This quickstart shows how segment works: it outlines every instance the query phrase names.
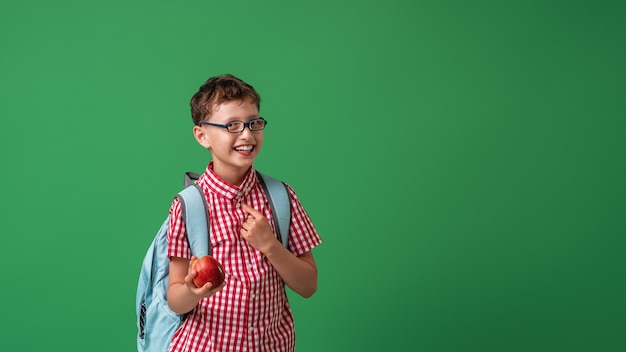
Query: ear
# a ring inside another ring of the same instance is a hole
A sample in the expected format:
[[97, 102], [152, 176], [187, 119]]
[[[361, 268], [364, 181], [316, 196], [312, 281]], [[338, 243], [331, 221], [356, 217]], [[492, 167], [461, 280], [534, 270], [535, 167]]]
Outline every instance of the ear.
[[204, 128], [202, 128], [202, 126], [195, 125], [193, 129], [193, 134], [197, 142], [205, 148], [207, 149], [211, 149], [210, 139]]

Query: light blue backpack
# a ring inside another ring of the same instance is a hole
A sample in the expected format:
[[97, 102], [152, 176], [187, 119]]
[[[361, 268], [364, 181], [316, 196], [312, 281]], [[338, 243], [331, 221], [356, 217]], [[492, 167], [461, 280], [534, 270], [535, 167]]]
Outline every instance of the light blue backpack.
[[[167, 295], [169, 271], [169, 259], [167, 255], [167, 239], [168, 219], [166, 219], [157, 233], [144, 258], [138, 284], [136, 300], [137, 325], [138, 329], [137, 346], [139, 352], [166, 352], [170, 344], [173, 334], [185, 319], [187, 315], [178, 315], [169, 308], [167, 301]], [[186, 224], [188, 241], [193, 255], [199, 257], [212, 254], [209, 244], [209, 221], [204, 194], [194, 182], [199, 176], [194, 173], [185, 173], [185, 189], [176, 196], [181, 201], [183, 217]], [[285, 186], [282, 182], [266, 175], [256, 172], [266, 194], [276, 228], [278, 238], [288, 249], [288, 241], [291, 213], [290, 199]]]

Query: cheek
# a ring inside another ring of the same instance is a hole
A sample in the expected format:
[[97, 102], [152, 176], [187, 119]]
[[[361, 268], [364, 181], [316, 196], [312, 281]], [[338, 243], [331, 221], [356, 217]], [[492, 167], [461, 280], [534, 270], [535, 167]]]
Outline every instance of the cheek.
[[209, 144], [211, 145], [211, 149], [218, 150], [227, 151], [232, 149], [234, 142], [234, 138], [228, 135], [222, 135], [224, 134], [220, 135], [212, 135], [209, 139]]
[[203, 139], [203, 143], [202, 144], [205, 148], [210, 149], [212, 149], [216, 144], [214, 138], [208, 135], [205, 135]]
[[261, 133], [260, 135], [256, 137], [257, 148], [258, 147], [260, 149], [263, 143], [264, 139], [264, 135]]

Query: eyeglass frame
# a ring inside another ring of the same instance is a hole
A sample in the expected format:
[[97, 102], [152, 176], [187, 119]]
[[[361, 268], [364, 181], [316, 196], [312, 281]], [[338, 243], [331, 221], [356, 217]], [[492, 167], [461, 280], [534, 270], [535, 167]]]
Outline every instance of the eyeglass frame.
[[[231, 121], [227, 124], [221, 124], [211, 123], [206, 121], [202, 121], [197, 125], [206, 125], [223, 128], [227, 130], [227, 132], [232, 133], [239, 133], [244, 131], [246, 127], [252, 132], [261, 131], [267, 126], [268, 123], [269, 122], [262, 117], [258, 117], [258, 118], [251, 119], [250, 121], [246, 122], [239, 120], [235, 120]], [[237, 123], [238, 122], [243, 124], [243, 125], [242, 129], [238, 131], [231, 131], [228, 129], [228, 125], [233, 123]], [[250, 124], [260, 120], [264, 121], [264, 123], [263, 128], [256, 130], [252, 130], [250, 126], [252, 125]]]

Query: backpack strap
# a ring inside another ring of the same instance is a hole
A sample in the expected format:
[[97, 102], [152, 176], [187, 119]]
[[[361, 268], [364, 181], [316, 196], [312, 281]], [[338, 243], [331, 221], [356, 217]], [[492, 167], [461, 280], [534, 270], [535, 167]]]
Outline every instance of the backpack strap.
[[[186, 222], [187, 230], [187, 236], [192, 253], [198, 257], [205, 255], [211, 255], [211, 249], [209, 245], [209, 216], [206, 207], [207, 203], [204, 194], [195, 183], [200, 175], [192, 172], [187, 172], [184, 177], [185, 189], [178, 194], [183, 209], [183, 218]], [[291, 201], [285, 184], [279, 180], [258, 171], [256, 171], [258, 178], [267, 197], [274, 223], [276, 224], [277, 237], [281, 242], [285, 248], [289, 248], [289, 236], [291, 217]]]
[[184, 186], [185, 188], [191, 185], [192, 185], [199, 179], [200, 175], [196, 173], [192, 172], [186, 172], [184, 176]]
[[179, 193], [178, 197], [181, 203], [183, 220], [185, 221], [187, 232], [187, 239], [189, 243], [192, 254], [199, 258], [203, 256], [211, 254], [211, 249], [209, 245], [209, 217], [207, 209], [205, 197], [201, 189], [197, 185], [192, 184]]
[[278, 238], [282, 243], [285, 248], [289, 248], [289, 234], [291, 215], [291, 204], [288, 192], [284, 183], [274, 178], [257, 171], [257, 175], [264, 190], [267, 196], [269, 205], [271, 209], [274, 222], [277, 226], [276, 230]]

